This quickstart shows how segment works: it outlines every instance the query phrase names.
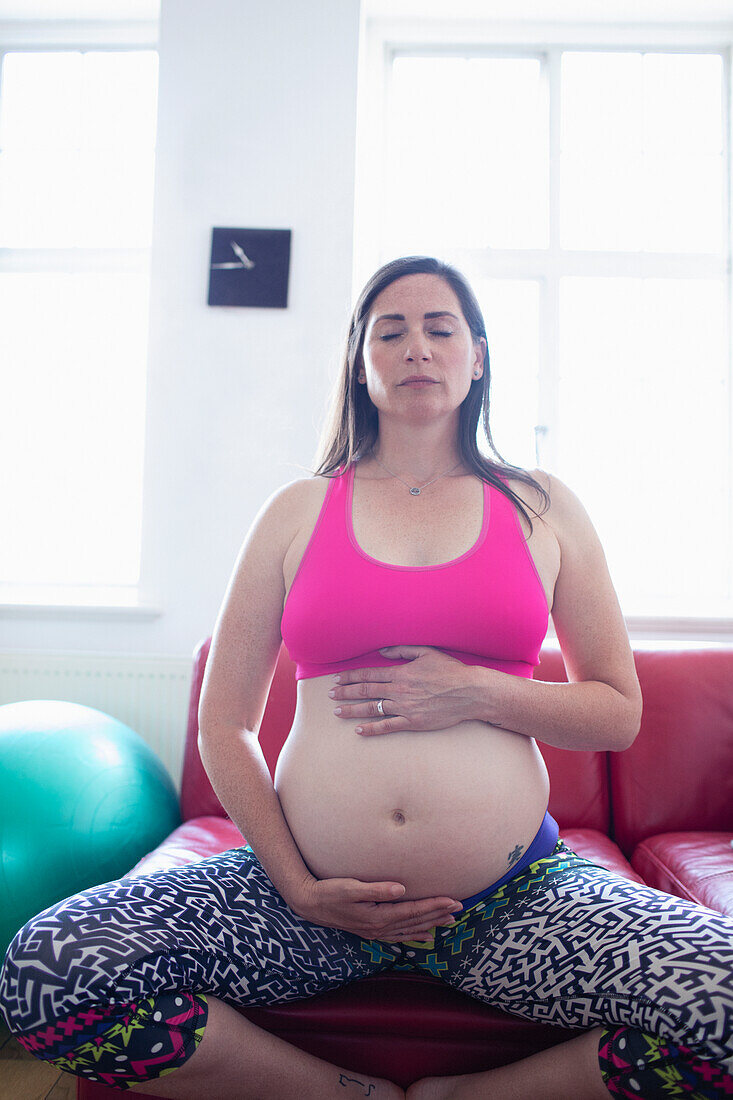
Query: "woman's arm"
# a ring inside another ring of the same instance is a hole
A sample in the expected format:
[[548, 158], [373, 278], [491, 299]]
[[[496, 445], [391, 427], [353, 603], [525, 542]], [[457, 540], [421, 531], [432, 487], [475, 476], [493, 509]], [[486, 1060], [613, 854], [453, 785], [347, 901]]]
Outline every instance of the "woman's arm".
[[202, 760], [220, 802], [252, 848], [279, 892], [289, 902], [312, 877], [302, 858], [285, 819], [257, 738], [281, 644], [280, 624], [285, 594], [283, 561], [296, 529], [299, 494], [296, 482], [277, 490], [263, 505], [247, 535], [234, 568], [214, 631], [199, 704], [199, 744]]
[[568, 683], [551, 683], [511, 676], [478, 666], [467, 667], [475, 700], [476, 718], [560, 748], [622, 751], [634, 741], [640, 727], [642, 698], [626, 626], [598, 535], [581, 501], [562, 481], [541, 471], [534, 471], [550, 494], [551, 506], [542, 518], [552, 527], [561, 547], [561, 564], [555, 586], [552, 616], [568, 676]]

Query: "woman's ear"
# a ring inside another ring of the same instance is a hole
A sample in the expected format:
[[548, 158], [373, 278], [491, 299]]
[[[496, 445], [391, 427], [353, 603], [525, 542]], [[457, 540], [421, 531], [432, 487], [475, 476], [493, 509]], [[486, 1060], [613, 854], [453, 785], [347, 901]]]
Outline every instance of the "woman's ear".
[[479, 367], [482, 374], [483, 371], [487, 349], [487, 340], [481, 336], [479, 340], [474, 342], [474, 346], [476, 353], [476, 357], [474, 363], [474, 371]]

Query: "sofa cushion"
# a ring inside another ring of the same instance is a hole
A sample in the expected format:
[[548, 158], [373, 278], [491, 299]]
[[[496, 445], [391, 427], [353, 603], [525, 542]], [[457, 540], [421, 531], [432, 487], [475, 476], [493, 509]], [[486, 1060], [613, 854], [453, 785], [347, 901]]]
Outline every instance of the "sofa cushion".
[[578, 855], [588, 859], [602, 867], [633, 881], [642, 882], [645, 881], [630, 864], [617, 845], [606, 835], [593, 829], [569, 828], [565, 830], [560, 829], [560, 838]]
[[691, 831], [665, 833], [648, 838], [638, 844], [632, 856], [632, 864], [648, 884], [660, 890], [697, 903], [722, 914], [733, 916], [733, 833]]
[[259, 1006], [241, 1010], [253, 1023], [334, 1064], [345, 1064], [354, 1071], [382, 1075], [405, 1087], [421, 1077], [476, 1072], [505, 1064], [565, 1041], [583, 1031], [517, 1017], [468, 996], [425, 974], [386, 973], [349, 984], [305, 1001], [271, 1007]]
[[144, 875], [179, 866], [205, 858], [233, 848], [243, 846], [246, 842], [237, 828], [228, 818], [211, 815], [193, 819], [185, 822], [171, 833], [156, 849], [142, 858], [129, 874], [133, 876]]
[[642, 840], [664, 833], [694, 831], [733, 832], [733, 707], [730, 700], [733, 681], [733, 647], [678, 651], [636, 650], [634, 655], [643, 693], [643, 712], [640, 733], [626, 751], [609, 753], [611, 796], [613, 811], [613, 836], [628, 858]]

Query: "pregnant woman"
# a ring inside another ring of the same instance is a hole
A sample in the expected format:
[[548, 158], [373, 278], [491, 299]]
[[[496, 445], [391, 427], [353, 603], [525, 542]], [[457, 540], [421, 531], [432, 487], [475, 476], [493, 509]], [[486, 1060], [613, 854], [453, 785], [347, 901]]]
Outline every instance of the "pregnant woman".
[[[18, 933], [4, 962], [0, 999], [9, 1026], [30, 1051], [70, 1072], [154, 1096], [202, 1098], [405, 1098], [397, 1084], [324, 1062], [255, 1027], [233, 1007], [295, 1001], [388, 969], [429, 972], [467, 994], [514, 1014], [586, 1030], [562, 1045], [486, 1074], [421, 1079], [408, 1088], [408, 1099], [467, 1098], [723, 1097], [733, 1095], [733, 919], [613, 874], [570, 850], [548, 811], [549, 779], [537, 741], [571, 750], [624, 750], [638, 733], [642, 702], [625, 625], [597, 535], [579, 499], [558, 478], [509, 466], [493, 448], [488, 420], [489, 364], [484, 323], [472, 289], [454, 268], [425, 256], [390, 262], [372, 277], [357, 302], [315, 475], [283, 487], [265, 502], [245, 539], [216, 624], [200, 705], [200, 749], [214, 788], [249, 845], [175, 869], [92, 888], [42, 912]], [[297, 665], [297, 709], [273, 782], [256, 739], [282, 640]], [[570, 683], [552, 684], [531, 679], [552, 612]], [[476, 449], [479, 417], [495, 458]]]

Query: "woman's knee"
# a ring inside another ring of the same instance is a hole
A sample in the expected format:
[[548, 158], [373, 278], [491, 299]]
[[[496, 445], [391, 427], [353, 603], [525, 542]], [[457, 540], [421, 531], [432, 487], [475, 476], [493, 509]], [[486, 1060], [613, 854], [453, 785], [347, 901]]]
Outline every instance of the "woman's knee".
[[69, 1073], [102, 1083], [123, 1087], [156, 1078], [181, 1066], [195, 1051], [203, 1034], [208, 1012], [206, 996], [187, 990], [165, 991], [153, 996], [108, 993], [114, 986], [100, 959], [99, 953], [76, 937], [70, 927], [63, 930], [44, 913], [32, 919], [16, 934], [8, 950], [0, 976], [0, 1010], [9, 1029], [29, 1053]]
[[80, 1031], [42, 1056], [60, 1069], [98, 1083], [124, 1088], [150, 1081], [180, 1068], [195, 1052], [203, 1036], [208, 1014], [208, 1004], [206, 995], [180, 990], [144, 999], [128, 1005], [101, 1005], [76, 1017], [75, 1022], [82, 1025]]
[[15, 935], [8, 949], [0, 976], [0, 1007], [10, 1030], [16, 1034], [41, 1028], [52, 1021], [66, 1018], [87, 1005], [112, 1000], [120, 977], [131, 960], [129, 939], [123, 927], [102, 927], [95, 917], [94, 898], [84, 895], [62, 901], [31, 918]]
[[724, 1059], [717, 1059], [710, 1050], [700, 1051], [664, 1035], [657, 1035], [632, 1027], [610, 1025], [600, 1029], [598, 1044], [599, 1067], [604, 1084], [613, 1095], [637, 1095], [653, 1099], [686, 1093], [711, 1100], [733, 1094], [733, 1077]]
[[10, 1031], [14, 1033], [21, 1033], [31, 1028], [43, 1026], [49, 1018], [64, 1013], [64, 992], [69, 985], [69, 961], [73, 951], [73, 937], [68, 929], [63, 934], [49, 918], [46, 912], [31, 919], [17, 932], [8, 948], [0, 974], [0, 1011]]

